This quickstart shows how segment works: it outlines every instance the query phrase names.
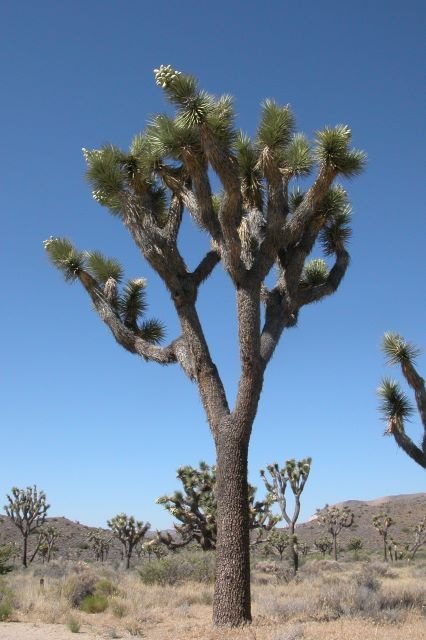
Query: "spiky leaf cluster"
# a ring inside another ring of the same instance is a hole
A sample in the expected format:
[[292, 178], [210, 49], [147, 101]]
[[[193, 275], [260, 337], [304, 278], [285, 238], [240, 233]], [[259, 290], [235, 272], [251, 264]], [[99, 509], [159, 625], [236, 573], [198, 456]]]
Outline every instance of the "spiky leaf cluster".
[[118, 285], [123, 281], [123, 269], [116, 259], [106, 257], [99, 252], [78, 252], [67, 238], [50, 238], [44, 242], [45, 249], [51, 261], [63, 274], [66, 280], [75, 280], [83, 272], [89, 273], [94, 280], [94, 286], [98, 286], [98, 293], [103, 296], [113, 307], [125, 326], [135, 331], [141, 337], [147, 341], [154, 344], [160, 343], [164, 337], [164, 327], [161, 322], [155, 319], [142, 320], [147, 308], [145, 289], [146, 285], [146, 280], [142, 278], [129, 280], [125, 283], [120, 292]]
[[338, 125], [334, 127], [325, 127], [323, 130], [316, 133], [316, 140], [315, 157], [318, 163], [322, 166], [329, 167], [335, 171], [347, 177], [351, 177], [361, 172], [365, 165], [366, 158], [365, 154], [361, 151], [350, 148], [352, 136], [350, 128], [345, 125]]
[[414, 408], [406, 395], [402, 390], [398, 382], [389, 378], [384, 378], [377, 390], [378, 394], [381, 399], [380, 408], [382, 415], [388, 426], [386, 432], [388, 434], [392, 433], [394, 429], [404, 431], [404, 420], [409, 419], [414, 412]]
[[325, 261], [319, 257], [308, 262], [304, 267], [301, 276], [300, 284], [304, 287], [317, 286], [325, 283], [327, 279], [329, 274], [329, 270]]
[[408, 362], [413, 363], [416, 358], [420, 355], [421, 351], [412, 343], [407, 341], [399, 334], [392, 332], [386, 332], [383, 337], [382, 344], [382, 349], [387, 358], [387, 363], [391, 365], [406, 363]]
[[325, 221], [320, 233], [319, 238], [324, 254], [328, 256], [336, 253], [336, 252], [345, 248], [352, 234], [350, 226], [352, 210], [349, 204], [346, 190], [339, 185], [329, 188], [319, 207], [319, 215], [324, 217]]
[[79, 271], [85, 267], [85, 257], [83, 253], [77, 251], [69, 240], [65, 238], [55, 238], [51, 236], [51, 237], [43, 242], [44, 249], [45, 249], [52, 264], [62, 272], [66, 281], [73, 281], [78, 278]]

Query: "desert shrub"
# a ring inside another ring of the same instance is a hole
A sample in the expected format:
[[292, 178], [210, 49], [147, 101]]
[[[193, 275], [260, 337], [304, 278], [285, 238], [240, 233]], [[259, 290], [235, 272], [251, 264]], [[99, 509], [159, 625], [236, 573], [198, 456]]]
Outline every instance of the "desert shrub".
[[214, 555], [207, 552], [194, 552], [190, 554], [181, 554], [153, 560], [148, 562], [139, 569], [139, 574], [143, 583], [146, 584], [173, 585], [178, 583], [187, 581], [206, 582], [212, 582], [214, 578]]
[[110, 601], [110, 609], [115, 617], [120, 618], [124, 617], [127, 613], [128, 609], [126, 603], [122, 598], [112, 597]]
[[80, 609], [85, 612], [93, 614], [98, 613], [105, 611], [108, 606], [108, 600], [105, 595], [97, 594], [87, 595], [82, 601], [80, 605]]
[[0, 545], [0, 575], [8, 573], [12, 570], [11, 566], [7, 564], [10, 559], [12, 555], [12, 545]]
[[59, 579], [64, 578], [69, 572], [69, 568], [66, 562], [54, 560], [52, 560], [48, 563], [33, 566], [33, 575], [36, 577], [47, 577]]
[[270, 618], [273, 618], [281, 620], [289, 620], [295, 617], [309, 617], [311, 614], [311, 604], [307, 598], [299, 597], [292, 597], [290, 596], [285, 598], [268, 595], [259, 598], [258, 604], [263, 614]]
[[95, 575], [88, 573], [80, 573], [82, 574], [72, 575], [68, 578], [63, 587], [63, 594], [69, 601], [73, 607], [79, 607], [85, 598], [94, 594], [96, 589], [97, 579]]
[[77, 619], [73, 617], [70, 617], [67, 622], [67, 626], [69, 630], [73, 633], [79, 633], [81, 625]]
[[95, 593], [99, 595], [110, 596], [117, 595], [118, 591], [117, 587], [109, 580], [106, 578], [102, 578], [98, 580], [95, 586]]
[[293, 626], [285, 631], [280, 633], [274, 637], [274, 640], [297, 640], [304, 637], [304, 629], [302, 625], [298, 624]]
[[11, 617], [12, 611], [12, 605], [7, 601], [0, 601], [0, 621], [2, 622], [7, 620]]

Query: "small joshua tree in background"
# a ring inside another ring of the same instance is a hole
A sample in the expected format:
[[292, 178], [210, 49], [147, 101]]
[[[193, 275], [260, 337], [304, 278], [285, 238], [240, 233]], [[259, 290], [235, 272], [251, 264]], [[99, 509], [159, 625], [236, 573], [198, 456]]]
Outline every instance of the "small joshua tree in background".
[[387, 562], [388, 536], [389, 528], [395, 523], [389, 514], [385, 513], [381, 513], [373, 518], [373, 524], [379, 534], [383, 539], [384, 561]]
[[[310, 473], [312, 458], [307, 458], [296, 462], [294, 459], [287, 460], [283, 468], [280, 469], [278, 463], [267, 465], [267, 471], [271, 477], [268, 479], [263, 468], [260, 473], [268, 493], [267, 498], [270, 502], [274, 502], [278, 503], [281, 513], [282, 518], [287, 522], [289, 536], [292, 541], [289, 545], [290, 555], [290, 561], [295, 574], [298, 569], [299, 560], [297, 546], [297, 542], [295, 538], [295, 526], [300, 513], [300, 498]], [[287, 508], [287, 501], [285, 493], [289, 483], [294, 497], [294, 507], [292, 516], [289, 515]]]
[[415, 536], [413, 544], [409, 548], [410, 559], [413, 559], [419, 548], [426, 544], [426, 514], [422, 519], [414, 528], [414, 536]]
[[129, 569], [130, 565], [130, 561], [134, 548], [144, 537], [150, 527], [150, 523], [148, 521], [145, 525], [142, 521], [135, 521], [134, 517], [121, 513], [116, 516], [107, 522], [108, 525], [111, 529], [114, 536], [119, 540], [122, 545], [122, 551], [126, 564], [126, 569]]
[[40, 555], [44, 561], [50, 562], [53, 553], [55, 549], [55, 544], [56, 540], [61, 536], [60, 532], [53, 526], [49, 526], [49, 527], [41, 529], [38, 535], [38, 540], [34, 551], [28, 563], [32, 563], [36, 556]]
[[324, 509], [317, 511], [319, 521], [327, 530], [332, 536], [334, 558], [337, 562], [338, 557], [337, 538], [343, 528], [349, 528], [352, 526], [354, 519], [354, 515], [346, 506], [342, 509], [335, 506], [331, 506], [326, 505]]
[[278, 552], [281, 561], [282, 561], [284, 552], [289, 546], [290, 544], [294, 544], [293, 540], [288, 533], [276, 529], [272, 529], [269, 533], [266, 539], [265, 551], [268, 552], [274, 551]]
[[326, 554], [326, 553], [330, 554], [333, 547], [333, 541], [329, 538], [326, 536], [324, 536], [314, 540], [314, 546], [320, 551], [323, 556], [324, 558]]
[[[215, 495], [216, 467], [201, 461], [198, 469], [188, 465], [181, 467], [177, 470], [177, 477], [183, 485], [183, 491], [177, 491], [170, 495], [162, 496], [155, 501], [163, 505], [182, 525], [173, 525], [178, 536], [173, 536], [168, 532], [158, 532], [158, 540], [172, 550], [185, 546], [193, 541], [197, 542], [205, 552], [216, 548], [217, 532], [217, 504]], [[270, 512], [271, 500], [255, 501], [256, 487], [248, 485], [249, 497], [249, 526], [251, 530], [257, 530], [260, 534], [264, 531], [269, 531], [281, 519]]]
[[96, 561], [103, 562], [107, 559], [111, 543], [111, 537], [107, 536], [106, 532], [101, 529], [96, 529], [89, 532], [88, 536], [88, 540], [94, 553]]
[[426, 469], [426, 394], [425, 381], [417, 372], [414, 366], [414, 362], [420, 351], [416, 346], [409, 342], [396, 333], [384, 333], [382, 348], [387, 358], [388, 364], [394, 365], [399, 364], [404, 377], [410, 387], [414, 390], [417, 407], [423, 426], [422, 444], [418, 447], [406, 433], [405, 428], [405, 423], [414, 412], [413, 407], [397, 381], [385, 377], [378, 389], [378, 393], [382, 401], [380, 408], [387, 425], [385, 435], [391, 434], [397, 443], [417, 464]]
[[4, 507], [7, 515], [20, 531], [23, 537], [22, 562], [23, 566], [27, 568], [28, 537], [44, 524], [47, 512], [50, 506], [46, 501], [46, 497], [43, 491], [37, 489], [36, 485], [24, 489], [20, 489], [14, 486], [11, 491], [11, 495], [7, 495], [8, 504]]
[[361, 539], [357, 537], [353, 537], [355, 538], [351, 538], [349, 542], [347, 547], [349, 551], [353, 551], [354, 556], [354, 560], [358, 560], [359, 558], [359, 552], [363, 547], [363, 543]]

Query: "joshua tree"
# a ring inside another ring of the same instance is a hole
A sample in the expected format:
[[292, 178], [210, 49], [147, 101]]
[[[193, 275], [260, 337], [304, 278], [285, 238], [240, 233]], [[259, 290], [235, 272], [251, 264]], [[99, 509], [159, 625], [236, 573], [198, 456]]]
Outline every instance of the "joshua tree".
[[[293, 543], [289, 545], [290, 555], [290, 561], [295, 574], [298, 569], [299, 560], [295, 535], [295, 526], [300, 513], [300, 498], [309, 475], [311, 466], [312, 458], [307, 458], [296, 462], [294, 459], [287, 460], [283, 468], [280, 469], [277, 463], [266, 466], [271, 479], [268, 479], [263, 468], [260, 472], [266, 487], [270, 501], [278, 503], [281, 513], [283, 519], [287, 522], [289, 535], [293, 539]], [[291, 518], [287, 509], [287, 499], [285, 493], [289, 483], [294, 497], [294, 508]]]
[[[168, 532], [158, 532], [158, 539], [169, 548], [173, 550], [195, 541], [206, 551], [216, 548], [217, 534], [217, 503], [215, 495], [216, 477], [216, 468], [201, 461], [198, 469], [188, 466], [180, 467], [177, 471], [177, 477], [183, 485], [183, 491], [177, 491], [169, 496], [162, 496], [156, 500], [157, 504], [162, 504], [182, 525], [174, 525], [177, 536], [173, 536]], [[249, 496], [249, 527], [260, 532], [270, 530], [280, 519], [273, 515], [270, 510], [271, 501], [267, 499], [263, 501], [255, 501], [256, 488], [248, 484]]]
[[357, 537], [354, 537], [349, 540], [348, 546], [348, 550], [353, 551], [354, 556], [354, 560], [358, 560], [359, 556], [359, 552], [363, 547], [363, 543], [361, 539]]
[[332, 537], [334, 558], [337, 562], [338, 557], [337, 538], [343, 528], [349, 528], [352, 526], [354, 519], [354, 514], [346, 506], [342, 509], [335, 506], [328, 506], [327, 504], [323, 510], [318, 510], [317, 512], [320, 523], [324, 525]]
[[49, 527], [41, 529], [38, 535], [38, 540], [34, 551], [30, 559], [30, 564], [34, 560], [37, 554], [42, 555], [43, 561], [51, 562], [52, 554], [55, 549], [54, 545], [56, 541], [61, 534], [54, 526], [49, 526]]
[[[284, 330], [296, 326], [300, 309], [336, 292], [350, 263], [346, 246], [350, 233], [350, 209], [344, 188], [333, 184], [338, 176], [351, 177], [363, 170], [364, 153], [351, 149], [351, 130], [346, 126], [327, 127], [317, 133], [313, 152], [305, 137], [295, 133], [294, 117], [289, 106], [281, 107], [270, 99], [264, 102], [257, 134], [253, 141], [235, 129], [232, 100], [228, 95], [217, 99], [200, 90], [194, 78], [163, 65], [155, 73], [155, 79], [177, 111], [176, 116], [160, 115], [154, 118], [143, 133], [135, 137], [128, 153], [110, 145], [84, 153], [88, 166], [87, 177], [96, 200], [121, 219], [142, 254], [162, 280], [172, 299], [180, 324], [180, 335], [166, 346], [157, 345], [164, 333], [161, 323], [153, 321], [138, 322], [145, 307], [142, 295], [144, 281], [132, 280], [120, 291], [122, 270], [118, 263], [97, 253], [79, 252], [67, 239], [51, 238], [44, 243], [49, 257], [69, 281], [78, 280], [90, 296], [95, 309], [119, 343], [130, 352], [161, 364], [179, 363], [188, 377], [197, 385], [216, 448], [217, 554], [213, 616], [215, 624], [236, 626], [251, 620], [250, 589], [250, 554], [247, 464], [249, 442], [263, 384], [264, 374]], [[196, 307], [199, 289], [220, 262], [235, 288], [241, 369], [235, 405], [230, 408], [222, 379], [212, 357]], [[184, 212], [211, 237], [211, 245], [196, 268], [191, 272], [181, 253], [182, 243], [178, 237]], [[305, 191], [288, 189], [293, 178], [310, 173], [315, 162], [318, 166], [312, 185]], [[323, 259], [308, 260], [319, 239], [324, 255], [335, 262], [329, 267]], [[212, 169], [220, 182], [220, 196], [213, 195], [210, 179]], [[275, 264], [278, 278], [272, 288], [264, 284]]]
[[271, 550], [278, 552], [281, 562], [283, 557], [284, 552], [290, 545], [294, 545], [294, 537], [292, 536], [290, 537], [288, 533], [274, 529], [272, 529], [269, 533], [266, 539], [266, 550], [267, 552]]
[[91, 545], [93, 551], [95, 556], [96, 561], [104, 562], [107, 558], [111, 543], [111, 537], [108, 537], [105, 532], [101, 529], [96, 529], [89, 532], [88, 536], [88, 540]]
[[7, 515], [13, 522], [20, 531], [23, 537], [22, 560], [23, 567], [27, 567], [28, 537], [44, 524], [47, 512], [50, 506], [46, 501], [46, 497], [43, 491], [37, 489], [36, 485], [24, 489], [20, 489], [14, 486], [11, 491], [11, 496], [7, 495], [8, 504], [4, 507]]
[[333, 540], [332, 540], [325, 536], [322, 537], [314, 540], [314, 545], [322, 554], [324, 558], [326, 553], [330, 554], [333, 547]]
[[397, 443], [413, 460], [426, 469], [426, 391], [424, 379], [419, 375], [414, 366], [415, 359], [421, 351], [414, 345], [395, 333], [385, 333], [382, 344], [382, 348], [387, 358], [388, 364], [399, 364], [404, 377], [408, 384], [414, 391], [417, 407], [423, 426], [422, 444], [418, 447], [406, 433], [405, 428], [405, 423], [414, 412], [413, 406], [397, 382], [385, 377], [378, 389], [378, 393], [382, 400], [380, 408], [387, 425], [385, 435], [392, 435]]
[[126, 563], [126, 569], [129, 569], [130, 565], [130, 561], [134, 548], [144, 537], [150, 526], [149, 521], [145, 524], [140, 521], [135, 521], [134, 517], [121, 513], [116, 516], [107, 522], [108, 525], [111, 529], [114, 536], [119, 540], [122, 545], [122, 553]]
[[413, 544], [409, 547], [409, 551], [411, 559], [413, 559], [419, 548], [426, 544], [426, 514], [421, 521], [414, 528], [414, 534], [415, 538]]
[[387, 561], [388, 535], [388, 530], [394, 523], [393, 519], [389, 515], [385, 513], [381, 513], [373, 518], [373, 524], [379, 534], [383, 539], [384, 561]]

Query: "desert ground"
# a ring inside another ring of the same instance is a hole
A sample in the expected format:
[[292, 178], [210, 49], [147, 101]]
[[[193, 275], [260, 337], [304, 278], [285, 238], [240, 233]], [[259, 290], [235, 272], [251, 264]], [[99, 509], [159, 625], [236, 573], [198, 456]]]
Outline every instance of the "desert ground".
[[[201, 553], [184, 554], [177, 563], [152, 560], [148, 572], [135, 568], [127, 572], [107, 564], [79, 562], [75, 563], [54, 561], [46, 565], [35, 565], [27, 570], [16, 570], [1, 578], [2, 603], [10, 602], [10, 611], [0, 624], [0, 640], [65, 640], [79, 635], [85, 640], [139, 637], [151, 640], [400, 640], [423, 640], [426, 636], [426, 559], [419, 558], [415, 563], [400, 562], [390, 565], [373, 559], [337, 562], [327, 559], [308, 559], [302, 566], [297, 577], [289, 580], [283, 564], [278, 561], [257, 560], [253, 573], [253, 624], [242, 629], [217, 630], [211, 626], [212, 586], [211, 564], [205, 562]], [[88, 593], [96, 595], [91, 608], [84, 610]], [[177, 573], [176, 566], [186, 567], [185, 572]], [[44, 580], [44, 586], [40, 587], [40, 575]], [[95, 605], [97, 596], [102, 606]], [[196, 567], [191, 576], [190, 566]]]

